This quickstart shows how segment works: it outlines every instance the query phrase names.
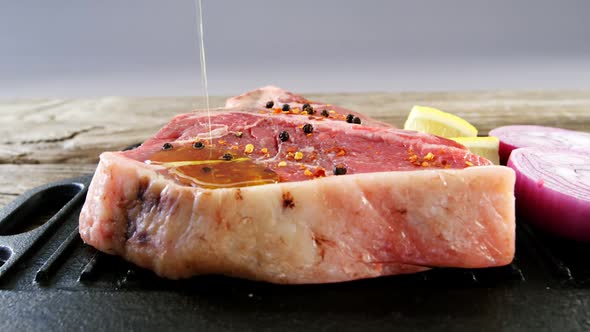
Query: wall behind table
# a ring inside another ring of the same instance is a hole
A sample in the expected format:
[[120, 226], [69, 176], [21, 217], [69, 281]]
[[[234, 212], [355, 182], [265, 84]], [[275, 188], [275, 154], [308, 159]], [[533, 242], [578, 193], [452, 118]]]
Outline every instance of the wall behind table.
[[[272, 83], [301, 92], [335, 92], [435, 90], [590, 88], [590, 19], [590, 2], [582, 0], [460, 1], [376, 1], [299, 0], [294, 1], [250, 0], [246, 1], [204, 0], [206, 42], [211, 95], [234, 94], [259, 86]], [[193, 0], [51, 0], [0, 0], [0, 98], [97, 96], [104, 95], [193, 95], [201, 93], [195, 10]]]

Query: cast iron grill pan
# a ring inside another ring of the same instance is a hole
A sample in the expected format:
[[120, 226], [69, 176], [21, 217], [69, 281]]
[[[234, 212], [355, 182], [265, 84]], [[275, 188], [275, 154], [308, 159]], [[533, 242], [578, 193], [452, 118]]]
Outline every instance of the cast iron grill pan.
[[552, 238], [522, 223], [517, 225], [517, 253], [514, 262], [506, 267], [483, 269], [436, 269], [418, 274], [386, 277], [327, 285], [275, 285], [220, 276], [202, 276], [174, 281], [160, 278], [150, 271], [139, 268], [117, 257], [104, 254], [82, 243], [78, 233], [78, 217], [91, 179], [91, 175], [41, 186], [26, 193], [0, 211], [0, 331], [19, 330], [154, 330], [175, 328], [217, 330], [279, 330], [283, 331], [316, 330], [340, 331], [345, 330], [409, 330], [414, 331], [447, 330], [534, 330], [590, 331], [590, 245]]

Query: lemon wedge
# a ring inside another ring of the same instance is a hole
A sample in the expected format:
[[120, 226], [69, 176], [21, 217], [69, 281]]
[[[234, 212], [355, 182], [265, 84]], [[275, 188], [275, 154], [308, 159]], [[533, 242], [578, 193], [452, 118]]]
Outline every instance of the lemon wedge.
[[418, 131], [436, 135], [448, 138], [453, 137], [477, 137], [477, 129], [467, 121], [459, 117], [449, 113], [444, 112], [434, 108], [416, 105], [412, 109], [404, 125], [404, 129]]
[[494, 163], [495, 165], [499, 165], [499, 139], [492, 136], [486, 137], [457, 137], [449, 138], [465, 146], [471, 152], [487, 159]]

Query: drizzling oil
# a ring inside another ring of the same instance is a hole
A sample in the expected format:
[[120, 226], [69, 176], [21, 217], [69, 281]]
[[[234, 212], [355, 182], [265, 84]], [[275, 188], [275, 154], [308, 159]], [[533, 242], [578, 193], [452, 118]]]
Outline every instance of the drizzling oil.
[[279, 176], [265, 165], [257, 163], [247, 156], [234, 152], [228, 153], [227, 149], [214, 146], [212, 132], [212, 124], [209, 99], [206, 58], [204, 42], [204, 29], [202, 0], [195, 0], [195, 6], [199, 44], [199, 57], [201, 69], [201, 80], [207, 113], [208, 121], [208, 144], [199, 143], [199, 147], [167, 143], [166, 148], [151, 155], [145, 162], [156, 165], [163, 166], [161, 172], [169, 176], [179, 183], [186, 185], [212, 189], [219, 188], [252, 186], [279, 182]]
[[203, 91], [205, 98], [208, 120], [209, 142], [212, 145], [212, 130], [210, 110], [209, 97], [208, 86], [205, 51], [204, 42], [204, 31], [202, 3], [202, 0], [195, 0], [195, 6], [197, 13], [198, 21], [197, 23], [199, 39], [199, 50], [200, 56], [201, 78]]

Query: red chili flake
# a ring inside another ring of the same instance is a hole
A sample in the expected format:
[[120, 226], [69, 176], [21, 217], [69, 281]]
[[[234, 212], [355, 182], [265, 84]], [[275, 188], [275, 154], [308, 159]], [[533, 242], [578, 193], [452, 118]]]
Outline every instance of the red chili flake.
[[326, 175], [325, 169], [324, 169], [320, 167], [319, 167], [317, 168], [316, 169], [314, 175], [316, 177], [325, 177]]

